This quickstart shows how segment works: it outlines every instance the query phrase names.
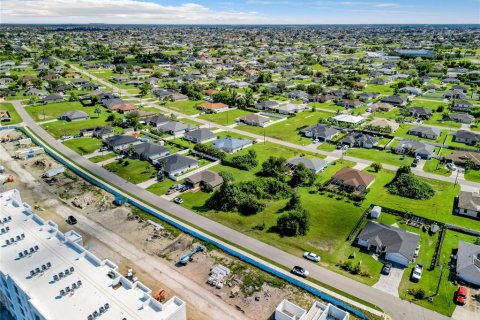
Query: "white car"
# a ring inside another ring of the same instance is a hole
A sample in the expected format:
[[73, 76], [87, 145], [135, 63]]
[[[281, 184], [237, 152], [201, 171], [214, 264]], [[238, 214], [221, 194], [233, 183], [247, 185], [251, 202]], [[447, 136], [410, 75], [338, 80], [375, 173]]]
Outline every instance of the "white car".
[[412, 271], [411, 278], [412, 281], [417, 282], [421, 279], [422, 274], [423, 270], [423, 266], [419, 264], [417, 264]]
[[174, 199], [174, 202], [178, 204], [181, 204], [185, 201], [181, 198], [178, 198], [178, 197]]
[[304, 252], [303, 257], [306, 259], [310, 260], [314, 262], [318, 262], [320, 261], [320, 257], [316, 254], [311, 252]]
[[448, 162], [450, 163], [446, 163], [448, 164], [446, 165], [448, 169], [452, 171], [456, 171], [457, 169], [456, 165], [452, 162]]

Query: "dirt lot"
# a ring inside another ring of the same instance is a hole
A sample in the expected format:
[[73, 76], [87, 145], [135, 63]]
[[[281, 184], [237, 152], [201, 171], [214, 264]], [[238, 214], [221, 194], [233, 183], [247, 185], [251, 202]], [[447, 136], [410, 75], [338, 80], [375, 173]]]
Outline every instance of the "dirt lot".
[[[218, 304], [227, 303], [232, 309], [232, 314], [242, 315], [251, 319], [266, 319], [270, 318], [279, 302], [286, 298], [308, 309], [313, 301], [314, 297], [263, 272], [207, 246], [207, 250], [196, 254], [186, 266], [182, 266], [177, 263], [180, 257], [198, 244], [195, 239], [161, 222], [157, 221], [164, 229], [159, 228], [154, 224], [147, 222], [148, 216], [127, 205], [118, 208], [112, 204], [113, 196], [87, 183], [68, 171], [46, 181], [41, 178], [43, 172], [60, 165], [45, 154], [24, 160], [12, 160], [8, 154], [16, 149], [15, 142], [0, 144], [0, 163], [6, 167], [7, 173], [14, 175], [14, 182], [4, 185], [5, 190], [16, 188], [20, 190], [24, 201], [32, 204], [39, 215], [46, 219], [50, 219], [57, 223], [63, 231], [73, 228], [64, 221], [67, 215], [84, 216], [116, 234], [141, 251], [155, 258], [161, 271], [171, 270], [189, 281], [194, 281], [201, 291], [209, 292]], [[187, 287], [170, 282], [170, 288], [163, 283], [160, 275], [153, 275], [143, 270], [133, 261], [121, 256], [115, 249], [89, 234], [87, 227], [81, 230], [77, 224], [73, 229], [83, 235], [85, 247], [101, 257], [110, 259], [119, 265], [121, 273], [126, 273], [127, 268], [133, 268], [137, 277], [154, 291], [161, 287], [167, 291], [167, 299], [173, 295], [177, 295], [187, 301], [187, 313], [189, 319], [212, 319], [212, 309], [200, 310], [198, 301], [189, 301], [188, 298], [192, 296]], [[221, 290], [207, 284], [210, 268], [219, 264], [226, 266], [232, 271]], [[207, 306], [213, 300], [207, 300]]]

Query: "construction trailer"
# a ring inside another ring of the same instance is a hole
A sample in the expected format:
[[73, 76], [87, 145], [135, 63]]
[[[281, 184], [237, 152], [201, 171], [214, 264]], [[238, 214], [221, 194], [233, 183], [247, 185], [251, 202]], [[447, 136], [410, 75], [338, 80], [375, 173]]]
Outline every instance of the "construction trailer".
[[15, 155], [14, 153], [15, 158], [20, 159], [26, 158], [29, 157], [33, 157], [39, 154], [41, 154], [45, 153], [45, 151], [43, 147], [35, 147], [31, 148], [23, 149], [15, 151]]
[[65, 172], [65, 167], [61, 166], [57, 167], [56, 167], [49, 170], [42, 174], [44, 175], [41, 175], [45, 178], [51, 178], [61, 173]]

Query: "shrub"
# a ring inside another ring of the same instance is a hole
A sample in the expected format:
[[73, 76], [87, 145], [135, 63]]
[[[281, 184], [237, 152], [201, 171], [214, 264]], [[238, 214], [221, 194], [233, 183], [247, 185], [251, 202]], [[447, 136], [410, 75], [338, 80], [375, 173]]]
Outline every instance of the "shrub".
[[435, 192], [432, 187], [428, 184], [424, 182], [411, 173], [403, 173], [396, 176], [392, 182], [388, 186], [388, 191], [392, 194], [398, 195], [404, 197], [414, 199], [425, 200], [430, 198], [434, 196]]

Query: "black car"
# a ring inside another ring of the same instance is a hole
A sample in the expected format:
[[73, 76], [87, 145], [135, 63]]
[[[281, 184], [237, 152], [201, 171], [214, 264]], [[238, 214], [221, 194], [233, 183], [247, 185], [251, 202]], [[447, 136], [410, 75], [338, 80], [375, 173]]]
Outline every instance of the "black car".
[[385, 275], [389, 275], [392, 265], [390, 262], [386, 262], [383, 266], [382, 271], [381, 269], [381, 273]]
[[73, 216], [70, 215], [66, 220], [67, 223], [71, 225], [75, 225], [77, 223], [77, 219]]
[[308, 270], [305, 269], [299, 266], [294, 266], [291, 271], [293, 274], [306, 278], [309, 274]]

